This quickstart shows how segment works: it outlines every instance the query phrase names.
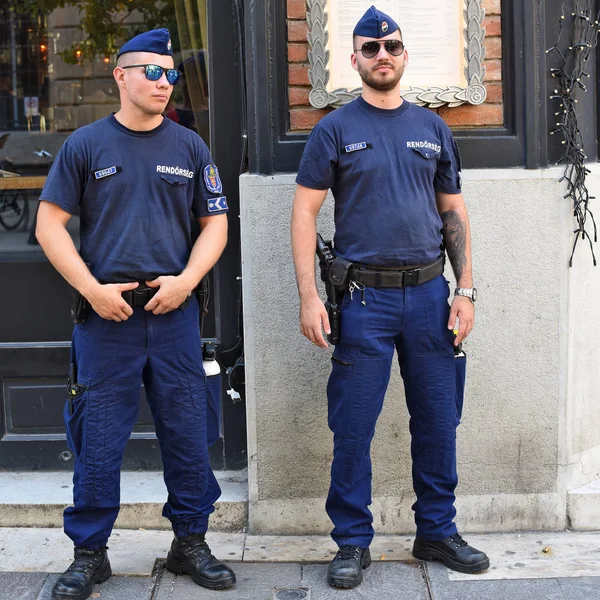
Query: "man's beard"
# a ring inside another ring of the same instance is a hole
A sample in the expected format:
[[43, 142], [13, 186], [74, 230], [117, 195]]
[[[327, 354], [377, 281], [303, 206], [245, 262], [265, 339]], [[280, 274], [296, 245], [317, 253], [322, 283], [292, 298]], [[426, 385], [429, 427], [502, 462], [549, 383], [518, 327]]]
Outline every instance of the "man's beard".
[[[388, 63], [385, 65], [390, 67], [394, 72], [394, 78], [384, 80], [376, 79], [376, 74], [369, 69], [362, 67], [358, 62], [358, 71], [362, 81], [369, 87], [377, 91], [387, 92], [395, 88], [403, 75], [404, 69], [404, 64], [394, 69], [394, 66]], [[381, 63], [378, 67], [384, 66]]]

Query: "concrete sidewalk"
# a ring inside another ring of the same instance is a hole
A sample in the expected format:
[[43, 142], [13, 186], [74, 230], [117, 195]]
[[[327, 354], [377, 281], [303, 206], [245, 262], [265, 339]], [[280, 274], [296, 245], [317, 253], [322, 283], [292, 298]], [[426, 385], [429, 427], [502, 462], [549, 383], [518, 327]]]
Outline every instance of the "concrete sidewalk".
[[[328, 587], [325, 581], [327, 566], [336, 549], [328, 537], [280, 537], [239, 534], [209, 533], [209, 542], [215, 555], [232, 563], [238, 578], [238, 584], [229, 591], [212, 592], [198, 587], [186, 576], [177, 577], [164, 569], [164, 561], [171, 539], [169, 531], [114, 531], [109, 551], [115, 575], [106, 583], [95, 588], [93, 597], [105, 600], [209, 600], [214, 598], [237, 600], [367, 600], [600, 600], [600, 533], [546, 533], [470, 535], [468, 541], [490, 554], [492, 566], [486, 573], [475, 576], [454, 573], [439, 564], [425, 564], [412, 558], [410, 551], [412, 538], [408, 536], [377, 536], [371, 546], [374, 563], [365, 573], [363, 584], [353, 590], [336, 590]], [[49, 600], [52, 586], [71, 559], [72, 547], [59, 529], [30, 529], [0, 528], [0, 600]]]

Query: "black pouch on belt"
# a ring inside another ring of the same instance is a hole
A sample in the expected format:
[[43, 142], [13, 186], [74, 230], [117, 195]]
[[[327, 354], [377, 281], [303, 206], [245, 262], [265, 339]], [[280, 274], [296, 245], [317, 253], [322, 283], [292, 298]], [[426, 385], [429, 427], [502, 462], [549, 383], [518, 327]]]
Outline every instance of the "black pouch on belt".
[[326, 335], [329, 343], [336, 345], [340, 343], [341, 327], [341, 302], [347, 287], [348, 276], [352, 263], [339, 257], [335, 257], [328, 270], [328, 281], [326, 281], [327, 297], [326, 307], [331, 329], [331, 334]]
[[348, 275], [353, 263], [340, 257], [335, 257], [329, 269], [329, 281], [340, 291], [345, 291], [347, 287]]
[[91, 311], [91, 307], [86, 298], [75, 289], [71, 287], [70, 297], [71, 303], [71, 307], [70, 309], [72, 321], [75, 324], [85, 323]]

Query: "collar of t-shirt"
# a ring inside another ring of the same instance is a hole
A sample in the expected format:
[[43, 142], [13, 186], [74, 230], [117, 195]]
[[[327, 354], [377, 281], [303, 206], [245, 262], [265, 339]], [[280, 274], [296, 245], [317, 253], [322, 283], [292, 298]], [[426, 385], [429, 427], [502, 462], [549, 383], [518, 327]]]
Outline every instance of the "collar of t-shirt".
[[358, 106], [363, 109], [369, 112], [380, 116], [391, 117], [395, 117], [400, 115], [404, 113], [409, 109], [410, 105], [409, 101], [404, 100], [402, 104], [398, 107], [393, 109], [384, 109], [376, 107], [365, 101], [362, 96], [358, 96], [356, 100]]
[[138, 137], [152, 137], [162, 132], [165, 128], [169, 126], [169, 119], [163, 117], [163, 120], [160, 125], [151, 130], [143, 131], [132, 130], [126, 127], [122, 124], [115, 118], [114, 113], [113, 113], [108, 116], [108, 121], [116, 128], [122, 132], [128, 135]]

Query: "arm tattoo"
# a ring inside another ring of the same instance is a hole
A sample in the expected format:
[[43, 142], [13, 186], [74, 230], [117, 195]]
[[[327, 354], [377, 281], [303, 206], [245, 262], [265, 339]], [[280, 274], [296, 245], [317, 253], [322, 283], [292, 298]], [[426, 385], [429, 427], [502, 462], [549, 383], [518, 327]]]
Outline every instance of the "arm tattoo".
[[457, 212], [452, 210], [440, 214], [443, 224], [442, 233], [448, 256], [452, 265], [457, 282], [461, 279], [464, 267], [467, 265], [466, 248], [466, 231], [465, 224]]

